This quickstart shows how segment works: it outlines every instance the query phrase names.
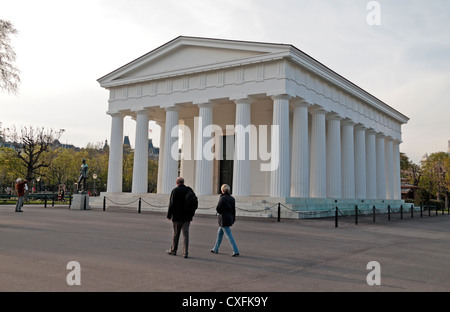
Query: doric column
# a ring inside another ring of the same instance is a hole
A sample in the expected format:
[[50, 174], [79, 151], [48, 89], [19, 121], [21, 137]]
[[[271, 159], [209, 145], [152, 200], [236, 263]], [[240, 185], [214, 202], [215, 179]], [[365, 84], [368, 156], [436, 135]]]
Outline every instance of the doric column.
[[160, 127], [160, 145], [158, 159], [158, 168], [157, 193], [162, 195], [163, 191], [163, 173], [164, 167], [163, 169], [164, 159], [164, 154], [165, 148], [164, 144], [165, 136], [165, 121], [158, 121], [157, 123]]
[[133, 172], [132, 189], [132, 193], [147, 193], [148, 189], [148, 127], [149, 119], [147, 110], [140, 110], [136, 112], [136, 127], [135, 146], [134, 155]]
[[355, 173], [354, 150], [354, 124], [351, 120], [347, 120], [342, 123], [342, 198], [355, 198]]
[[393, 142], [391, 138], [387, 137], [385, 141], [385, 153], [386, 157], [385, 161], [386, 183], [386, 199], [394, 199], [394, 170], [393, 149]]
[[195, 117], [186, 117], [181, 121], [183, 122], [182, 135], [183, 141], [181, 147], [182, 151], [182, 155], [180, 165], [180, 176], [184, 178], [185, 182], [185, 185], [195, 187], [195, 161], [196, 163], [195, 156], [196, 139], [194, 135], [197, 131], [196, 126], [198, 123], [194, 121], [198, 118]]
[[341, 117], [334, 113], [330, 113], [332, 114], [327, 115], [327, 125], [328, 123], [326, 139], [327, 145], [326, 144], [327, 172], [327, 198], [342, 198], [341, 177]]
[[310, 197], [315, 198], [326, 198], [326, 134], [325, 117], [326, 111], [319, 108], [315, 108], [311, 110], [312, 117], [311, 140], [310, 169]]
[[[251, 104], [254, 100], [247, 98], [233, 99], [236, 104], [235, 129], [235, 150], [233, 166], [233, 182], [232, 191], [235, 196], [250, 196], [250, 158], [249, 154], [250, 138], [250, 128], [249, 128], [251, 120]], [[248, 133], [248, 136], [245, 134]]]
[[272, 152], [272, 161], [278, 162], [278, 167], [271, 172], [271, 182], [270, 197], [290, 197], [290, 157], [289, 153], [290, 151], [289, 126], [289, 101], [291, 97], [288, 95], [276, 95], [272, 96], [273, 102], [273, 120], [272, 125], [279, 128], [279, 130], [276, 136], [272, 136], [271, 140]]
[[376, 144], [376, 132], [372, 129], [366, 130], [366, 177], [367, 199], [377, 199], [377, 177]]
[[163, 168], [162, 179], [162, 194], [170, 194], [172, 190], [176, 185], [175, 183], [178, 175], [178, 127], [179, 119], [178, 108], [174, 107], [166, 108], [166, 113], [164, 143]]
[[292, 153], [291, 192], [291, 197], [309, 198], [309, 155], [308, 112], [308, 107], [310, 104], [300, 101], [294, 101], [293, 124]]
[[123, 125], [124, 115], [121, 113], [113, 113], [110, 114], [112, 118], [111, 135], [109, 156], [108, 173], [107, 188], [107, 192], [122, 192], [122, 178], [123, 156]]
[[377, 167], [376, 165], [377, 171], [376, 175], [377, 185], [377, 199], [386, 199], [386, 166], [385, 143], [385, 136], [379, 133], [376, 137], [376, 159]]
[[198, 104], [199, 108], [198, 130], [196, 140], [196, 153], [195, 157], [196, 161], [195, 176], [195, 192], [199, 195], [208, 195], [212, 194], [213, 178], [213, 157], [214, 159], [213, 151], [209, 148], [205, 147], [206, 143], [211, 140], [213, 134], [211, 126], [213, 122], [213, 103], [204, 103]]
[[396, 140], [393, 143], [393, 159], [394, 163], [393, 167], [394, 177], [394, 199], [399, 200], [401, 200], [401, 186], [400, 165], [400, 150], [399, 148], [400, 142]]
[[355, 197], [359, 199], [366, 199], [367, 195], [366, 159], [366, 128], [360, 124], [355, 127], [355, 152], [354, 156], [355, 164]]

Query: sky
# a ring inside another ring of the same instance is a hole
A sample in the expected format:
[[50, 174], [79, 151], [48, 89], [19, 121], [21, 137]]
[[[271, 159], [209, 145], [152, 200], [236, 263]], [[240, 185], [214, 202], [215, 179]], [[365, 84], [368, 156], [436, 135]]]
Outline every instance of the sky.
[[[99, 86], [97, 79], [181, 35], [187, 36], [291, 44], [410, 118], [410, 122], [402, 127], [403, 142], [399, 149], [417, 164], [424, 154], [447, 150], [450, 129], [450, 0], [444, 0], [222, 0], [38, 0], [0, 0], [0, 19], [9, 20], [19, 32], [12, 40], [12, 45], [17, 54], [16, 65], [20, 71], [21, 82], [18, 96], [0, 92], [0, 120], [3, 128], [30, 126], [49, 128], [55, 130], [64, 129], [60, 142], [85, 147], [88, 143], [97, 144], [110, 139], [111, 117], [106, 114], [108, 106], [108, 91]], [[124, 135], [129, 135], [133, 147], [135, 123], [130, 117], [125, 117]], [[159, 146], [159, 127], [150, 121], [150, 138]], [[379, 6], [379, 10], [370, 5], [372, 1]], [[368, 15], [377, 17], [368, 22]]]

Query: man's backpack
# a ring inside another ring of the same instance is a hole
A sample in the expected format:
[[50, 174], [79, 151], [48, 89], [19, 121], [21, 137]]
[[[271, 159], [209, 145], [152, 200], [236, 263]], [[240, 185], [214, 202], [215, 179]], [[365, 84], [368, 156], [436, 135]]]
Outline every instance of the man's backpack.
[[188, 190], [186, 194], [185, 201], [185, 206], [189, 212], [191, 217], [195, 215], [195, 212], [198, 207], [198, 199], [192, 188], [188, 187], [187, 188]]

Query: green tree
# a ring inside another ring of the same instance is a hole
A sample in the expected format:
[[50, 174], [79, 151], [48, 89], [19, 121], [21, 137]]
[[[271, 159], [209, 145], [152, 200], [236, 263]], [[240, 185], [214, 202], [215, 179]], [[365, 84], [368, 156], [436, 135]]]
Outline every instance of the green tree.
[[448, 175], [450, 174], [450, 163], [449, 159], [450, 157], [446, 152], [442, 152], [430, 154], [427, 160], [423, 162], [422, 169], [423, 174], [419, 185], [430, 192], [435, 195], [438, 201], [444, 196], [446, 203], [446, 207], [448, 207], [450, 187], [449, 179]]
[[[94, 191], [94, 186], [97, 193], [105, 190], [104, 186], [107, 182], [107, 178], [108, 160], [109, 156], [107, 152], [103, 150], [103, 146], [98, 144], [96, 145], [88, 144], [86, 149], [84, 150], [85, 154], [85, 158], [89, 166], [89, 174], [88, 183], [90, 190]], [[94, 179], [94, 174], [96, 175], [96, 179]]]
[[49, 167], [56, 154], [53, 148], [53, 144], [55, 140], [59, 139], [64, 130], [55, 131], [51, 129], [39, 128], [35, 128], [31, 126], [21, 128], [19, 133], [14, 126], [8, 133], [8, 136], [15, 146], [16, 155], [20, 160], [21, 165], [20, 172], [30, 183], [36, 176], [41, 175], [41, 170]]
[[122, 179], [123, 183], [122, 188], [124, 192], [131, 192], [132, 188], [133, 167], [134, 159], [134, 152], [124, 152], [123, 161], [123, 175]]
[[402, 153], [400, 153], [400, 155], [401, 178], [407, 179], [406, 180], [406, 182], [413, 185], [419, 185], [420, 180], [422, 172], [421, 167], [418, 165], [409, 160], [409, 159], [406, 154]]
[[0, 150], [0, 193], [6, 192], [6, 188], [10, 187], [10, 188], [14, 189], [15, 181], [20, 175], [20, 164], [19, 160], [16, 156], [16, 152], [13, 149], [5, 147], [1, 147]]
[[66, 188], [66, 190], [72, 190], [73, 186], [76, 181], [76, 176], [78, 169], [78, 165], [75, 161], [77, 152], [73, 149], [62, 148], [58, 148], [55, 152], [55, 156], [50, 165], [47, 169], [42, 171], [41, 174], [47, 178], [47, 183], [55, 190], [56, 186], [60, 185], [64, 185]]
[[151, 193], [156, 193], [157, 189], [158, 171], [158, 161], [157, 161], [153, 159], [149, 159], [148, 166], [148, 192]]

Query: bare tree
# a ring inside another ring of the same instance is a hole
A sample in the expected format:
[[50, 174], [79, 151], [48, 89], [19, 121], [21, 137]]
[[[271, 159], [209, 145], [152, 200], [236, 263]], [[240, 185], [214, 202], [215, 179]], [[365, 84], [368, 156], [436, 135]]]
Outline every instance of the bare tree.
[[27, 127], [24, 127], [18, 132], [14, 126], [9, 134], [9, 138], [13, 143], [18, 157], [22, 163], [22, 168], [21, 173], [25, 176], [28, 181], [30, 181], [40, 174], [41, 168], [48, 168], [51, 164], [51, 162], [55, 156], [54, 150], [52, 147], [55, 141], [58, 140], [64, 131], [64, 129], [57, 131], [51, 129], [37, 128], [31, 126]]
[[19, 71], [14, 64], [16, 59], [16, 55], [10, 43], [10, 35], [16, 35], [17, 31], [9, 21], [3, 20], [0, 19], [0, 89], [5, 91], [9, 93], [18, 94], [18, 86], [20, 82]]

